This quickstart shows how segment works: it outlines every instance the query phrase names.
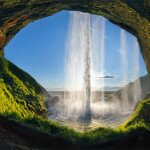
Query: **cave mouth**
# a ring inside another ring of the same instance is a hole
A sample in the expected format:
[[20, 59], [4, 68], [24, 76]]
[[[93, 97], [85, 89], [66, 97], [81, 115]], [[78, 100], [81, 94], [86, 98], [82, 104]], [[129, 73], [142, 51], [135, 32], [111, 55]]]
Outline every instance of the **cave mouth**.
[[[129, 118], [134, 111], [135, 105], [142, 99], [141, 92], [141, 82], [140, 77], [147, 73], [145, 67], [136, 38], [119, 27], [115, 26], [103, 17], [77, 12], [71, 12], [63, 11], [54, 15], [49, 18], [50, 22], [48, 22], [48, 18], [40, 23], [40, 20], [32, 23], [28, 29], [23, 29], [5, 48], [5, 54], [8, 59], [30, 74], [49, 91], [52, 96], [46, 101], [46, 105], [51, 115], [48, 117], [53, 120], [58, 121], [63, 124], [81, 131], [101, 126], [110, 127], [116, 127]], [[41, 27], [47, 25], [47, 29], [51, 22], [55, 22], [52, 25], [54, 29], [37, 32]], [[35, 32], [33, 37], [34, 41], [29, 39], [30, 31]], [[90, 90], [90, 106], [88, 109], [87, 94], [89, 97], [89, 88]], [[57, 22], [61, 17], [63, 30], [61, 33], [61, 24]], [[40, 72], [47, 72], [50, 68], [49, 74], [40, 75]], [[37, 49], [47, 49], [45, 56], [42, 51]], [[51, 34], [51, 37], [45, 36], [47, 33]], [[44, 38], [41, 42], [39, 35]], [[12, 46], [14, 50], [13, 55], [9, 52], [12, 52]], [[51, 58], [53, 58], [51, 62], [46, 64]], [[47, 47], [52, 43], [53, 47]], [[27, 37], [21, 38], [23, 37], [25, 33]], [[23, 43], [23, 48], [19, 46]], [[91, 49], [88, 54], [87, 49]], [[61, 76], [65, 72], [63, 79]], [[54, 86], [49, 86], [52, 82]], [[60, 35], [56, 34], [59, 30]], [[39, 46], [40, 42], [44, 45]], [[87, 46], [90, 42], [90, 48]], [[38, 46], [34, 46], [33, 44], [38, 44]], [[20, 50], [20, 54], [18, 54], [18, 49]], [[67, 23], [63, 20], [67, 19]], [[37, 24], [34, 28], [33, 24]], [[58, 42], [54, 42], [53, 38]], [[28, 44], [24, 45], [24, 41]], [[14, 47], [14, 45], [18, 45], [18, 47]], [[30, 52], [30, 56], [26, 53]], [[91, 56], [91, 60], [87, 59]], [[52, 80], [48, 80], [53, 76]], [[58, 83], [54, 83], [56, 79]], [[50, 67], [52, 63], [53, 68]], [[52, 72], [56, 72], [53, 75]], [[61, 77], [61, 81], [59, 81], [60, 77]], [[70, 18], [70, 24], [69, 21], [69, 16]], [[23, 41], [18, 41], [20, 39]], [[20, 45], [16, 43], [21, 43]]]

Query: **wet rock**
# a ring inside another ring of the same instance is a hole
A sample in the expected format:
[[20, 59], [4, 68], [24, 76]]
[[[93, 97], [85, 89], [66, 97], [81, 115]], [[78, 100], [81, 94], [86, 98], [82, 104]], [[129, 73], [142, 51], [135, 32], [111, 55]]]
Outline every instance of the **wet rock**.
[[[127, 98], [128, 99], [130, 104], [134, 104], [136, 102], [138, 103], [135, 105], [135, 109], [136, 108], [140, 100], [141, 101], [149, 92], [150, 94], [150, 79], [149, 75], [144, 75], [146, 76], [141, 77], [133, 82], [132, 82], [128, 84], [124, 87], [118, 91], [117, 91], [115, 95], [117, 99], [118, 98], [120, 100], [122, 100], [122, 95], [121, 95], [123, 92], [124, 91], [126, 92]], [[140, 82], [141, 89], [140, 90], [142, 91], [139, 91], [141, 92], [135, 91], [135, 87], [138, 85], [137, 82]]]
[[60, 101], [59, 96], [55, 96], [53, 97], [49, 97], [45, 102], [47, 108], [51, 107], [55, 105]]

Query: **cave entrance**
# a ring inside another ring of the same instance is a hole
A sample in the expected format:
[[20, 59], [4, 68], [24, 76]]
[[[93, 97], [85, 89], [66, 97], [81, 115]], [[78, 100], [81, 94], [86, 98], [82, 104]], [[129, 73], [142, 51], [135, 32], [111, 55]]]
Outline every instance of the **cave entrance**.
[[[62, 11], [50, 17], [32, 23], [19, 32], [5, 48], [5, 57], [34, 77], [52, 96], [46, 103], [47, 106], [52, 115], [49, 116], [50, 119], [54, 119], [64, 124], [79, 129], [86, 130], [99, 126], [116, 127], [126, 120], [133, 112], [136, 104], [147, 94], [149, 87], [142, 88], [147, 85], [143, 84], [149, 81], [146, 75], [147, 73], [143, 59], [140, 52], [138, 43], [135, 37], [102, 17], [78, 12], [74, 12]], [[90, 96], [90, 102], [86, 99]]]

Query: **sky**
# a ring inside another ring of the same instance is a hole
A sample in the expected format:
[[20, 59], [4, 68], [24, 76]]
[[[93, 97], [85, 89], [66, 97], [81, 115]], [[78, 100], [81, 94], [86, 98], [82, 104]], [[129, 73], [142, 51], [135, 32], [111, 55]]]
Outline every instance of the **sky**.
[[[12, 62], [34, 77], [42, 86], [48, 89], [62, 88], [64, 84], [64, 78], [65, 49], [65, 45], [68, 33], [70, 15], [68, 11], [62, 11], [57, 13], [52, 16], [39, 20], [29, 24], [18, 33], [16, 35], [9, 43], [5, 48], [5, 57]], [[121, 75], [120, 56], [119, 50], [120, 48], [120, 28], [107, 20], [106, 23], [105, 49], [105, 60], [104, 75], [111, 75], [115, 77], [111, 82], [109, 78], [106, 82], [106, 86], [111, 86], [109, 85], [117, 86], [121, 85], [121, 81], [122, 79]], [[128, 55], [127, 53], [128, 61], [128, 78], [132, 78], [133, 75], [131, 70], [133, 69], [133, 51], [132, 53], [133, 45], [133, 36], [126, 32], [128, 44]], [[147, 73], [143, 59], [140, 53], [139, 65], [140, 63], [140, 71], [139, 76], [143, 76]]]

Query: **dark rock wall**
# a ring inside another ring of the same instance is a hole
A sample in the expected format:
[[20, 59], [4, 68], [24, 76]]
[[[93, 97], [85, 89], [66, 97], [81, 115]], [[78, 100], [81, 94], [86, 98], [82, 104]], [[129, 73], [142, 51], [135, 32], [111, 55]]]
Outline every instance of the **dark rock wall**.
[[0, 49], [2, 50], [5, 46], [15, 35], [18, 32], [25, 26], [29, 23], [38, 19], [52, 15], [62, 10], [79, 10], [84, 12], [88, 12], [94, 14], [101, 15], [133, 34], [137, 37], [140, 44], [142, 54], [146, 64], [149, 74], [150, 72], [150, 0], [112, 0], [41, 0], [1, 0], [0, 3]]

